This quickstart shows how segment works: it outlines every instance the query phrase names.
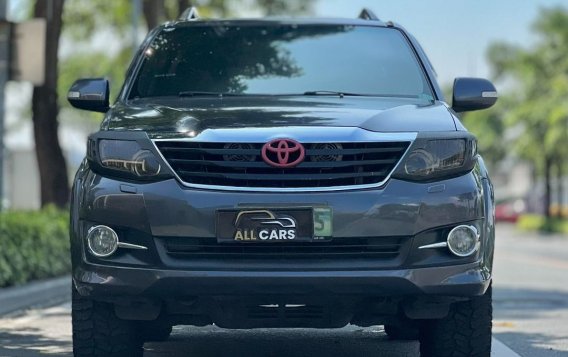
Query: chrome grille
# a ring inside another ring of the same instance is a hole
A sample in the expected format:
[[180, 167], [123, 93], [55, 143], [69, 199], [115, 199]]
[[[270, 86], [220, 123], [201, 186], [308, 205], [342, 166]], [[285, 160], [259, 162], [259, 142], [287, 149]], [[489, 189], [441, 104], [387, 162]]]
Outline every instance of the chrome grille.
[[303, 143], [306, 154], [305, 160], [294, 168], [275, 168], [265, 163], [261, 156], [261, 150], [264, 143], [220, 143], [185, 141], [155, 141], [158, 148], [171, 167], [184, 182], [190, 184], [216, 186], [254, 188], [327, 188], [375, 184], [382, 183], [393, 170], [409, 146], [410, 142], [404, 141], [395, 142], [317, 143]]

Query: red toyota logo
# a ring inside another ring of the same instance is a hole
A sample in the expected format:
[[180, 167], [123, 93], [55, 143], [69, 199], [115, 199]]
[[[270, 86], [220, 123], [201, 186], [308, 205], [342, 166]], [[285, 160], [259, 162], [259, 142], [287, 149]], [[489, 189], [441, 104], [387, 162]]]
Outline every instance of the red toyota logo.
[[305, 156], [305, 150], [302, 144], [292, 139], [275, 139], [263, 145], [261, 153], [263, 160], [268, 164], [274, 167], [281, 168], [287, 168], [296, 166], [304, 160]]

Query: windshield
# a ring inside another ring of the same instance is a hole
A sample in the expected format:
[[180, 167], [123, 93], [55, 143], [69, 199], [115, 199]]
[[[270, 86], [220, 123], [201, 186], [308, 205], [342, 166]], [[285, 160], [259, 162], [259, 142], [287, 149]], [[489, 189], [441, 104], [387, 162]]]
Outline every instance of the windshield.
[[193, 92], [198, 93], [281, 95], [295, 95], [334, 92], [367, 95], [418, 98], [432, 100], [433, 95], [415, 55], [401, 32], [395, 29], [365, 26], [327, 25], [244, 25], [208, 24], [165, 29], [157, 35], [144, 54], [144, 60], [129, 96], [131, 98], [184, 95]]

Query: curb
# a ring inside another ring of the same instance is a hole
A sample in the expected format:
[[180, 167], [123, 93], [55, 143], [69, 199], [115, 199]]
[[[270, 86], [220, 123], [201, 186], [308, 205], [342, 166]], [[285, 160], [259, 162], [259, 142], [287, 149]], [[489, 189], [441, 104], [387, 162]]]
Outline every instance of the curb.
[[19, 310], [23, 310], [31, 307], [40, 306], [45, 307], [55, 305], [70, 300], [71, 296], [71, 275], [65, 275], [65, 276], [37, 281], [34, 281], [21, 286], [9, 287], [0, 289], [0, 315], [5, 315], [13, 313]]
[[492, 338], [492, 349], [491, 356], [494, 357], [522, 357], [514, 351], [512, 350], [502, 342], [496, 339], [497, 338]]

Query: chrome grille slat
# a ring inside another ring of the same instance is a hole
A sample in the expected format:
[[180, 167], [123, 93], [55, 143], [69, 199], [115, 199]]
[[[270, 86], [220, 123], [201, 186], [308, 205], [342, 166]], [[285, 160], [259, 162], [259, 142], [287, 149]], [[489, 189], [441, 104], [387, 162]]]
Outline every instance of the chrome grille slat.
[[179, 173], [183, 175], [189, 175], [201, 177], [214, 177], [231, 179], [256, 181], [261, 180], [283, 180], [287, 181], [292, 180], [292, 181], [299, 180], [328, 180], [350, 178], [367, 177], [371, 177], [379, 175], [384, 176], [385, 171], [377, 172], [347, 173], [320, 174], [316, 176], [311, 176], [303, 174], [284, 174], [280, 173], [268, 174], [255, 174], [253, 175], [245, 173], [222, 173], [196, 172], [179, 170]]
[[[193, 147], [163, 147], [161, 152], [174, 152], [197, 153], [205, 153], [217, 155], [229, 155], [233, 154], [250, 155], [255, 155], [259, 153], [260, 147], [257, 149], [235, 149], [215, 148]], [[353, 155], [369, 153], [378, 153], [397, 152], [405, 149], [406, 146], [402, 147], [383, 148], [367, 149], [306, 149], [306, 156], [315, 155]]]
[[218, 149], [212, 148], [190, 147], [185, 148], [171, 147], [161, 147], [162, 152], [173, 152], [196, 153], [200, 153], [198, 154], [204, 153], [218, 155], [229, 155], [234, 154], [251, 155], [255, 155], [259, 153], [259, 149]]
[[[264, 162], [254, 161], [256, 162], [234, 161], [201, 160], [171, 159], [169, 161], [174, 164], [187, 165], [199, 165], [216, 166], [236, 168], [265, 168], [266, 164]], [[383, 160], [337, 161], [305, 162], [301, 164], [301, 168], [323, 168], [346, 167], [358, 165], [361, 166], [377, 165], [382, 164], [393, 164], [398, 161], [395, 159], [388, 159]]]

